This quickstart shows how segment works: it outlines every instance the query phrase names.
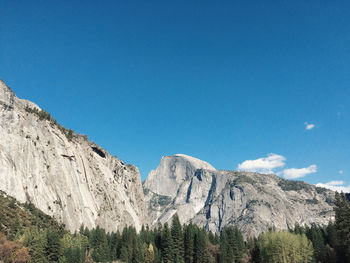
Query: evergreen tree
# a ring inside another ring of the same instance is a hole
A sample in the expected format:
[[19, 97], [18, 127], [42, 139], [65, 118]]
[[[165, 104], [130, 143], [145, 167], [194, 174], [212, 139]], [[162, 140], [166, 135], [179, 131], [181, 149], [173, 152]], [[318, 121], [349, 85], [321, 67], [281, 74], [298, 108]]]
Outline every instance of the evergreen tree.
[[84, 234], [84, 231], [85, 229], [83, 224], [82, 223], [79, 229], [79, 234], [82, 235]]
[[165, 223], [162, 231], [161, 242], [161, 251], [162, 259], [164, 262], [165, 263], [173, 263], [174, 256], [173, 249], [173, 245], [172, 241], [171, 232], [167, 223]]
[[154, 263], [161, 263], [161, 255], [160, 251], [157, 247], [157, 246], [154, 245], [153, 247], [154, 255]]
[[239, 262], [241, 259], [242, 258], [245, 247], [243, 238], [242, 234], [239, 229], [236, 226], [232, 228], [234, 240], [233, 243], [233, 249], [234, 257], [235, 261]]
[[159, 248], [161, 247], [161, 241], [162, 243], [161, 239], [162, 233], [163, 228], [162, 230], [162, 224], [160, 223], [158, 223], [158, 227], [156, 228], [155, 229], [153, 235], [155, 246]]
[[208, 240], [207, 239], [206, 230], [204, 229], [197, 229], [197, 230], [194, 237], [194, 263], [208, 263], [211, 261], [210, 254], [207, 248], [207, 244]]
[[221, 230], [220, 241], [220, 248], [221, 252], [220, 259], [220, 263], [233, 263], [234, 261], [234, 256], [233, 251], [229, 243], [229, 237], [225, 228], [222, 232]]
[[326, 238], [326, 242], [333, 248], [337, 248], [339, 244], [338, 241], [337, 232], [336, 227], [334, 222], [330, 221], [327, 226], [326, 231], [327, 233]]
[[92, 256], [93, 260], [99, 262], [105, 262], [110, 259], [109, 258], [109, 250], [107, 242], [107, 237], [104, 229], [103, 229], [98, 226], [97, 227], [93, 232], [92, 235], [91, 245], [93, 249]]
[[184, 261], [184, 243], [182, 227], [177, 214], [176, 213], [173, 217], [172, 221], [171, 232], [173, 246], [174, 262], [175, 263], [183, 263]]
[[142, 248], [143, 246], [144, 262], [147, 263], [153, 263], [155, 259], [154, 251], [153, 246], [152, 244], [149, 244], [148, 248], [146, 243], [143, 243], [143, 244]]
[[45, 231], [39, 231], [37, 227], [33, 227], [35, 228], [27, 229], [25, 232], [23, 238], [23, 244], [27, 247], [29, 248], [31, 258], [31, 262], [34, 263], [47, 263], [48, 261], [46, 255], [47, 240]]
[[185, 263], [193, 263], [194, 261], [194, 233], [195, 235], [194, 228], [194, 227], [191, 222], [188, 226], [185, 226], [184, 231], [184, 240], [185, 258]]
[[137, 240], [137, 241], [134, 248], [133, 258], [132, 262], [135, 263], [143, 263], [145, 262], [144, 257], [143, 248], [141, 244], [140, 240]]
[[316, 262], [325, 262], [326, 260], [326, 249], [322, 233], [321, 228], [315, 225], [312, 225], [311, 230], [311, 239], [313, 246], [314, 250], [314, 254]]
[[112, 260], [116, 260], [118, 256], [118, 247], [121, 239], [119, 231], [116, 233], [111, 233], [110, 238], [110, 243], [109, 248], [110, 246], [110, 252], [109, 252], [111, 261]]
[[335, 227], [338, 235], [340, 260], [344, 262], [350, 262], [350, 203], [348, 202], [344, 193], [336, 193], [335, 198]]
[[50, 229], [48, 229], [46, 235], [47, 240], [46, 249], [46, 255], [49, 262], [58, 262], [60, 255], [60, 241], [59, 234], [56, 230]]
[[124, 262], [129, 262], [128, 250], [126, 246], [127, 245], [123, 245], [120, 252], [120, 259]]

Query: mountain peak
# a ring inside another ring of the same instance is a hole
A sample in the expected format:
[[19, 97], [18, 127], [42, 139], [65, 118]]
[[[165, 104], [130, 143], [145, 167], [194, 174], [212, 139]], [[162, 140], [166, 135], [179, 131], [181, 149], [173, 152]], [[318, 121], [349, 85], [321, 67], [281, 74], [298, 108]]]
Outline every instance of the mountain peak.
[[6, 109], [12, 109], [14, 105], [14, 101], [15, 95], [13, 91], [4, 83], [2, 79], [0, 79], [0, 105], [1, 105]]
[[[212, 165], [207, 162], [191, 156], [183, 154], [175, 154], [174, 157], [181, 157], [188, 161], [194, 166], [198, 169], [205, 169], [212, 170], [216, 170]], [[167, 157], [171, 157], [173, 156], [169, 156]]]
[[183, 154], [177, 154], [169, 156], [163, 156], [157, 169], [150, 172], [144, 184], [145, 188], [157, 194], [174, 197], [180, 184], [194, 176], [196, 170], [201, 169], [210, 170], [215, 171], [216, 170], [213, 166], [208, 163], [197, 158], [193, 157]]

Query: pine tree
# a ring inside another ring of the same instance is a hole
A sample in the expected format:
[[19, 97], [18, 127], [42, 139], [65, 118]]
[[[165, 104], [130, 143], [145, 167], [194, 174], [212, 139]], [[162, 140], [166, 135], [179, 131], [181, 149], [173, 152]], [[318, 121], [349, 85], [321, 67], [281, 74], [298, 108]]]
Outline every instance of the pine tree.
[[97, 227], [93, 233], [92, 238], [92, 242], [91, 244], [94, 249], [92, 255], [93, 260], [99, 262], [105, 262], [110, 259], [109, 258], [109, 250], [107, 242], [107, 237], [104, 229], [103, 229], [98, 226]]
[[118, 255], [117, 250], [118, 252], [118, 248], [120, 241], [120, 235], [119, 231], [116, 233], [112, 232], [110, 236], [110, 250], [109, 255], [110, 253], [110, 259], [112, 260], [116, 260]]
[[338, 237], [339, 243], [339, 248], [340, 260], [344, 262], [350, 262], [350, 203], [348, 202], [344, 193], [336, 193], [335, 198], [335, 225]]
[[60, 240], [58, 232], [52, 229], [48, 229], [47, 231], [46, 238], [47, 238], [46, 251], [47, 258], [49, 261], [50, 262], [58, 262], [60, 255]]
[[241, 259], [242, 258], [245, 247], [244, 246], [244, 242], [242, 234], [239, 229], [235, 226], [234, 228], [233, 226], [234, 243], [233, 241], [233, 250], [235, 261], [239, 262]]
[[326, 229], [327, 235], [327, 243], [333, 248], [337, 248], [339, 244], [338, 241], [337, 233], [335, 225], [335, 223], [331, 221], [329, 221], [329, 222]]
[[162, 236], [161, 241], [162, 239], [161, 245], [161, 249], [162, 259], [164, 262], [165, 263], [171, 263], [175, 262], [173, 260], [174, 257], [172, 240], [171, 233], [169, 227], [167, 223], [165, 223], [162, 232]]
[[234, 262], [234, 256], [233, 251], [229, 243], [229, 237], [225, 228], [221, 231], [220, 240], [220, 248], [221, 252], [220, 259], [220, 263], [230, 263]]
[[207, 244], [208, 240], [207, 239], [206, 230], [204, 229], [198, 229], [195, 234], [194, 239], [194, 262], [197, 263], [208, 263], [211, 261], [210, 256], [210, 254], [207, 248]]
[[120, 252], [120, 259], [124, 262], [129, 262], [128, 250], [126, 246], [124, 245], [123, 245]]
[[135, 263], [144, 263], [144, 261], [145, 263], [143, 250], [140, 240], [138, 240], [136, 246], [135, 244], [134, 250], [132, 262]]
[[[158, 227], [154, 230], [154, 239], [155, 247], [159, 249], [161, 248], [162, 240], [162, 224], [160, 223], [158, 223]], [[159, 250], [159, 257], [161, 253]]]
[[79, 234], [81, 235], [85, 234], [84, 233], [85, 228], [83, 224], [82, 223], [79, 229]]
[[193, 263], [194, 261], [194, 227], [191, 222], [189, 225], [185, 227], [184, 232], [184, 240], [185, 258], [185, 263]]
[[171, 232], [173, 246], [174, 262], [175, 263], [180, 263], [184, 262], [184, 244], [182, 227], [177, 214], [176, 213], [173, 217], [172, 221]]
[[314, 250], [314, 254], [316, 262], [325, 262], [326, 258], [326, 249], [322, 233], [320, 227], [316, 226], [317, 225], [312, 225], [311, 230], [311, 239], [313, 246]]
[[46, 255], [47, 240], [45, 231], [39, 231], [37, 227], [34, 227], [34, 228], [26, 230], [23, 237], [23, 243], [25, 246], [29, 248], [31, 258], [31, 262], [36, 263], [47, 263], [48, 261]]

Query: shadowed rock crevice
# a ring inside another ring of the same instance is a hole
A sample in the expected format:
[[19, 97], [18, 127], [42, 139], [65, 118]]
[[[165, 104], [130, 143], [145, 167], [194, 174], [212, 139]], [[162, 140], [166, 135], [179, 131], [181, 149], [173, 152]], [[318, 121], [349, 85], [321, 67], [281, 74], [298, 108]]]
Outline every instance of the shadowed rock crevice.
[[101, 157], [104, 158], [106, 158], [106, 156], [104, 152], [100, 149], [97, 147], [93, 146], [91, 147], [93, 151]]

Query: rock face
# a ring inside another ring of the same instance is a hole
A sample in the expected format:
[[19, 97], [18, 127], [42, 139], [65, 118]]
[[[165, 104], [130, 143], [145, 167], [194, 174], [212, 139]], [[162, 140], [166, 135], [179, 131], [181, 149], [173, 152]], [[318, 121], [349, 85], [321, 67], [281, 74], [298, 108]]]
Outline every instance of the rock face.
[[247, 235], [257, 235], [271, 227], [278, 229], [286, 229], [293, 226], [296, 222], [302, 225], [314, 223], [321, 224], [327, 224], [329, 220], [334, 217], [333, 208], [334, 192], [298, 181], [289, 181], [272, 174], [268, 175], [262, 174], [243, 172], [216, 170], [209, 164], [192, 157], [181, 155], [163, 157], [158, 168], [151, 172], [144, 184], [144, 191], [151, 223], [154, 227], [158, 222], [164, 223], [169, 221], [176, 212], [183, 224], [191, 221], [212, 231], [217, 232], [227, 225], [236, 225]]
[[89, 228], [99, 225], [110, 231], [119, 229], [125, 225], [133, 225], [139, 230], [143, 224], [148, 224], [148, 217], [139, 172], [135, 166], [126, 164], [83, 136], [72, 133], [65, 129], [54, 121], [46, 112], [41, 112], [39, 107], [33, 103], [25, 100], [18, 99], [12, 91], [0, 80], [0, 189], [22, 202], [31, 202], [37, 207], [66, 225], [69, 230], [73, 231], [78, 229], [82, 223]]

